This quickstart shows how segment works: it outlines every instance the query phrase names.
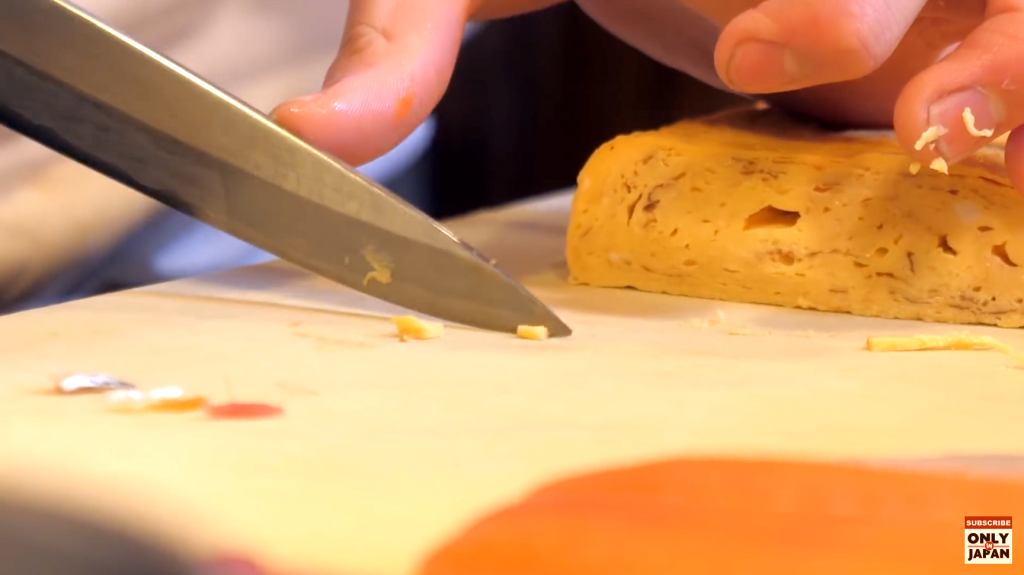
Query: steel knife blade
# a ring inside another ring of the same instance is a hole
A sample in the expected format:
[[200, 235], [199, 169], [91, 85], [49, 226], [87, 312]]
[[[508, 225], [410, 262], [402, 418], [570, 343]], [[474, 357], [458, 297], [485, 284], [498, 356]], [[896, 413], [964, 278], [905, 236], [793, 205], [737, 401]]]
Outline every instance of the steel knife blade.
[[[349, 166], [296, 138], [262, 113], [207, 82], [185, 68], [128, 37], [64, 0], [5, 0], [0, 3], [0, 122], [13, 130], [177, 210], [321, 276], [387, 302], [443, 320], [494, 331], [514, 332], [519, 325], [544, 325], [554, 337], [571, 335], [571, 329], [537, 298], [438, 222]], [[373, 273], [383, 266], [387, 273]]]

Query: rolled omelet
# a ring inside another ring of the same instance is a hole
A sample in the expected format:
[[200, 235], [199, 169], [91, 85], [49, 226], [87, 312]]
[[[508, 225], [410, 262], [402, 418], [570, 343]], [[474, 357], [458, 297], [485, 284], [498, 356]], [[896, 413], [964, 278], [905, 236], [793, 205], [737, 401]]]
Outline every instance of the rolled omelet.
[[580, 172], [567, 239], [567, 258], [571, 281], [578, 284], [614, 288], [630, 287], [650, 292], [888, 318], [1018, 327], [1024, 324], [1024, 199], [1012, 186], [1003, 165], [1003, 138], [986, 146], [974, 156], [949, 167], [947, 174], [926, 167], [911, 174], [912, 161], [889, 132], [838, 132], [799, 122], [777, 111], [758, 106], [615, 138], [598, 149]]

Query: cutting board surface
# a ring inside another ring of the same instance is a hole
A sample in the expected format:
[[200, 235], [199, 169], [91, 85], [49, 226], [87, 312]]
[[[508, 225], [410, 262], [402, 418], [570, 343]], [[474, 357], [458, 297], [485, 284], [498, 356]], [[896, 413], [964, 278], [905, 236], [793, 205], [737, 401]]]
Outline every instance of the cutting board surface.
[[[1024, 455], [1024, 373], [1011, 358], [994, 352], [868, 353], [863, 346], [868, 335], [968, 332], [993, 335], [1024, 350], [1024, 334], [1009, 330], [902, 322], [567, 285], [563, 249], [570, 197], [562, 194], [449, 222], [452, 229], [520, 279], [575, 329], [572, 338], [539, 342], [452, 326], [441, 340], [399, 342], [387, 316], [398, 311], [278, 262], [0, 318], [0, 479], [12, 486], [106, 513], [164, 536], [195, 552], [247, 552], [279, 566], [382, 575], [410, 574], [425, 555], [475, 519], [555, 478], [617, 466], [685, 456], [772, 457], [805, 460], [920, 460], [950, 455]], [[212, 421], [199, 414], [124, 415], [108, 412], [103, 398], [47, 396], [53, 374], [105, 372], [146, 387], [177, 385], [219, 401], [260, 401], [284, 406], [283, 417], [258, 421]]]

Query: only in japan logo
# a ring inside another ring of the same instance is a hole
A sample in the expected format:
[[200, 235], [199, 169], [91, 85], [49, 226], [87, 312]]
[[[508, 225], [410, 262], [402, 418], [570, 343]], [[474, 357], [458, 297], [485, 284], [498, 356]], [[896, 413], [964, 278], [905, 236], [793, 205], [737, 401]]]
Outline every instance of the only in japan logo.
[[966, 516], [965, 521], [965, 564], [1012, 564], [1012, 516]]

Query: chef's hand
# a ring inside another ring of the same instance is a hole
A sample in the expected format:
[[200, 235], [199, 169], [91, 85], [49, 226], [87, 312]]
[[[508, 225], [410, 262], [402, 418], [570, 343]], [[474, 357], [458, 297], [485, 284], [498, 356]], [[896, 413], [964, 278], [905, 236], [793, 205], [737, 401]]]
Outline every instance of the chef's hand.
[[[908, 151], [927, 163], [939, 153], [951, 163], [971, 153], [989, 139], [970, 136], [962, 120], [962, 109], [970, 106], [979, 129], [993, 128], [996, 136], [1014, 129], [1007, 143], [1007, 161], [1013, 182], [1024, 191], [1024, 135], [1017, 128], [1024, 120], [1024, 46], [1024, 0], [576, 0], [591, 17], [624, 40], [662, 62], [712, 84], [746, 94], [758, 94], [784, 108], [843, 125], [870, 127], [893, 126]], [[495, 18], [541, 9], [563, 0], [352, 0], [340, 54], [328, 73], [323, 92], [281, 105], [274, 114], [283, 127], [352, 164], [363, 164], [391, 150], [430, 114], [448, 85], [467, 20]], [[923, 132], [936, 123], [950, 130], [933, 150], [914, 151], [913, 146]]]

